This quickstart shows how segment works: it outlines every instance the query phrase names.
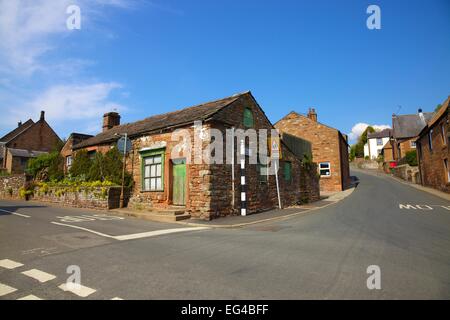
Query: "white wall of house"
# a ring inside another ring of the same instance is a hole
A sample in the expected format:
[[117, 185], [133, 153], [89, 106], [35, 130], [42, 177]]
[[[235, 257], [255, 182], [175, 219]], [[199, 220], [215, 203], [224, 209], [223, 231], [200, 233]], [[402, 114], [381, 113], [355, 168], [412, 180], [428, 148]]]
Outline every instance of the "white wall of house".
[[370, 138], [364, 147], [364, 156], [367, 157], [367, 155], [371, 159], [377, 159], [378, 155], [380, 154], [383, 147], [389, 140], [389, 137], [385, 137], [383, 138]]

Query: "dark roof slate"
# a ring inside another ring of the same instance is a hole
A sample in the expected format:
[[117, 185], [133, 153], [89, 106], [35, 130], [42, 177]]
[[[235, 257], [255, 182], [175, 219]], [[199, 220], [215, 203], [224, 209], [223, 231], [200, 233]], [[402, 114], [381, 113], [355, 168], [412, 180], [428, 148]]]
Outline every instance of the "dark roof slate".
[[21, 157], [31, 158], [36, 157], [42, 154], [46, 154], [49, 152], [37, 151], [30, 151], [22, 149], [8, 148], [8, 152], [10, 152], [12, 156]]
[[153, 131], [167, 128], [180, 126], [186, 124], [192, 123], [197, 120], [202, 120], [212, 119], [217, 112], [234, 102], [241, 96], [246, 94], [250, 94], [250, 92], [246, 92], [218, 100], [205, 103], [168, 113], [157, 115], [135, 122], [117, 126], [110, 129], [84, 141], [74, 146], [73, 149], [78, 149], [90, 146], [113, 142], [119, 138], [115, 134], [127, 133], [130, 138], [142, 134]]
[[0, 142], [4, 142], [6, 143], [10, 141], [12, 139], [26, 130], [34, 124], [34, 120], [30, 119], [28, 120], [20, 126], [19, 126], [0, 138]]
[[395, 115], [392, 117], [393, 125], [393, 134], [394, 138], [409, 138], [418, 136], [419, 134], [426, 125], [429, 120], [433, 117], [434, 112], [424, 112], [422, 118], [419, 114], [399, 115]]
[[373, 138], [379, 138], [390, 137], [391, 135], [391, 129], [389, 128], [385, 128], [387, 129], [383, 129], [383, 130], [370, 133], [368, 133], [367, 137], [368, 139]]

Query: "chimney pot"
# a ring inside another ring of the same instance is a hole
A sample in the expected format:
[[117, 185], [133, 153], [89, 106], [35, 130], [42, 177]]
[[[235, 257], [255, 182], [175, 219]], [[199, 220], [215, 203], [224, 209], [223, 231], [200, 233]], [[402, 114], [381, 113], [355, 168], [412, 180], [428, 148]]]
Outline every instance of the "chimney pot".
[[22, 123], [20, 120], [18, 123], [18, 127], [19, 127], [23, 124]]
[[103, 132], [107, 131], [116, 126], [120, 125], [120, 117], [119, 113], [115, 112], [107, 112], [109, 113], [105, 113], [103, 117]]
[[45, 120], [45, 111], [41, 111], [40, 116], [40, 120]]
[[315, 108], [309, 108], [308, 114], [307, 117], [312, 120], [312, 121], [317, 122], [317, 114], [315, 110]]

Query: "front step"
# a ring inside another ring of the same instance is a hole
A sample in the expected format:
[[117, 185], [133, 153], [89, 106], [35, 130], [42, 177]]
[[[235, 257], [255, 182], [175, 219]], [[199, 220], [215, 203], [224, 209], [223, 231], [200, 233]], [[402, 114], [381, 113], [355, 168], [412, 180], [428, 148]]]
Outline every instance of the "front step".
[[146, 211], [136, 211], [124, 209], [115, 209], [111, 210], [120, 214], [141, 219], [162, 222], [174, 222], [183, 220], [190, 219], [191, 215], [183, 210], [184, 211], [176, 210], [172, 210], [156, 211], [156, 209], [151, 211], [150, 210]]
[[185, 214], [185, 208], [183, 207], [177, 207], [179, 208], [173, 207], [169, 207], [171, 208], [153, 208], [145, 210], [148, 211], [146, 212], [165, 214], [168, 215], [174, 215], [176, 216]]

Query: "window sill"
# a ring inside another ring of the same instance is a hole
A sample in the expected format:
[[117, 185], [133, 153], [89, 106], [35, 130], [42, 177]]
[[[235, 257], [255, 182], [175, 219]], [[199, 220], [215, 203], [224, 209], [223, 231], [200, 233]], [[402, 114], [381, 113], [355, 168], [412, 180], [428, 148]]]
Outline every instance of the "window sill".
[[322, 174], [320, 177], [321, 179], [324, 178], [328, 179], [331, 178], [331, 175], [324, 176], [326, 175], [322, 176]]
[[160, 189], [162, 190], [140, 190], [140, 193], [153, 193], [160, 192], [164, 192], [164, 189]]

